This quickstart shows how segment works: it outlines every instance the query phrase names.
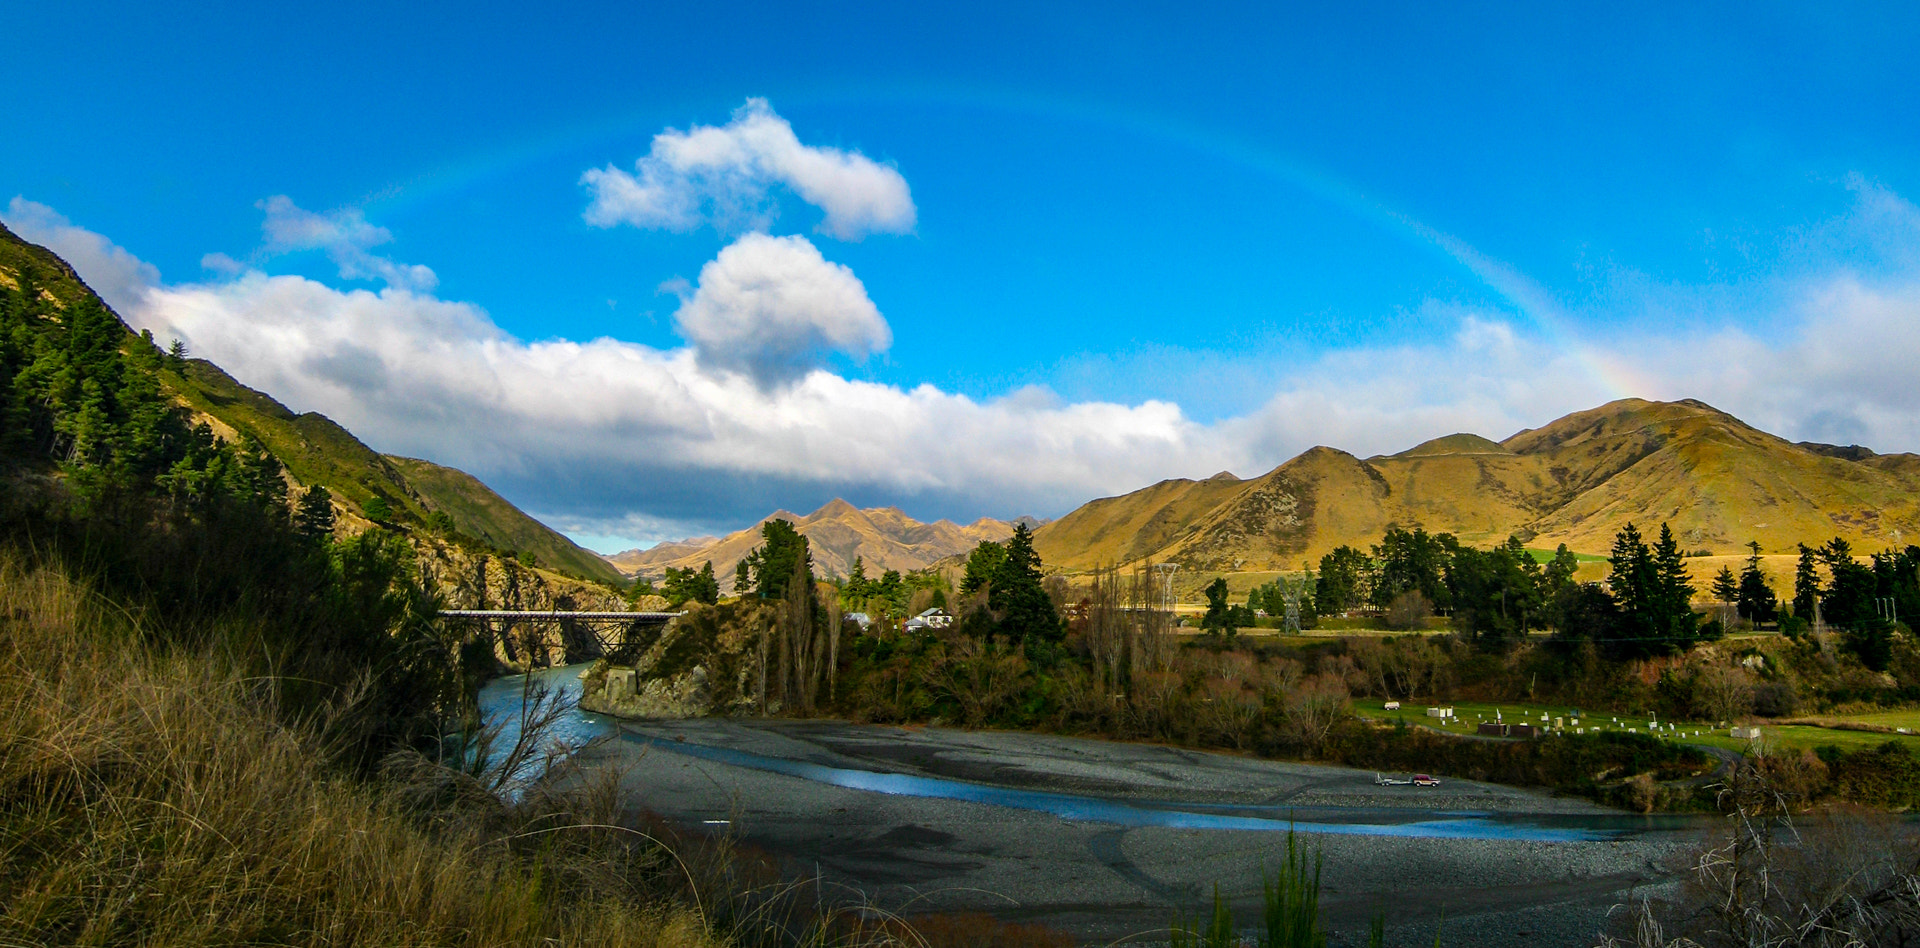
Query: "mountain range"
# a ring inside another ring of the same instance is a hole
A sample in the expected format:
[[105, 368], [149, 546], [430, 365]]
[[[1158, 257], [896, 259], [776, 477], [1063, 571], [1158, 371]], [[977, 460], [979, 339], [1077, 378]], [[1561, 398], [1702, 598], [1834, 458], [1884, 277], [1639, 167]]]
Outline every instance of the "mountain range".
[[1535, 548], [1564, 543], [1577, 552], [1607, 553], [1617, 531], [1631, 520], [1650, 536], [1667, 521], [1684, 549], [1736, 554], [1751, 540], [1773, 554], [1840, 536], [1864, 551], [1920, 540], [1920, 455], [1880, 455], [1861, 447], [1788, 442], [1699, 401], [1659, 402], [1624, 398], [1497, 441], [1466, 433], [1434, 439], [1400, 453], [1363, 459], [1333, 448], [1315, 447], [1252, 480], [1224, 472], [1203, 480], [1170, 479], [1124, 495], [1094, 500], [1036, 531], [1035, 547], [1048, 567], [1071, 570], [1151, 560], [1216, 571], [1295, 569], [1342, 544], [1364, 549], [1392, 526], [1450, 532], [1466, 543], [1487, 547], [1515, 534]]
[[[607, 560], [627, 575], [658, 580], [669, 567], [697, 569], [710, 560], [725, 589], [731, 589], [731, 576], [737, 564], [762, 542], [762, 525], [777, 518], [790, 521], [808, 539], [816, 571], [829, 575], [848, 576], [856, 557], [861, 558], [867, 575], [876, 578], [885, 570], [911, 571], [969, 551], [984, 540], [1003, 541], [1012, 535], [1016, 522], [983, 518], [963, 526], [944, 519], [930, 523], [917, 522], [895, 507], [860, 509], [837, 498], [804, 517], [781, 509], [747, 528], [721, 538], [703, 537], [662, 544], [646, 550], [631, 550], [609, 556]], [[1027, 518], [1031, 526], [1040, 522]]]

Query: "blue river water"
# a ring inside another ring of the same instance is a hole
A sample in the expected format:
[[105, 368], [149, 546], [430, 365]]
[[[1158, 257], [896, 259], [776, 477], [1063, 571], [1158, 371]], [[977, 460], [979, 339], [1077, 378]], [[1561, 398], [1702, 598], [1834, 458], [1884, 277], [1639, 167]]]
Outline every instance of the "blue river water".
[[[1431, 838], [1526, 840], [1556, 842], [1610, 840], [1652, 831], [1699, 829], [1714, 824], [1716, 817], [1688, 814], [1641, 816], [1626, 814], [1521, 814], [1386, 807], [1289, 807], [1201, 804], [1177, 801], [1120, 801], [1107, 798], [979, 784], [942, 778], [837, 767], [652, 736], [620, 728], [617, 721], [573, 707], [555, 730], [554, 738], [576, 746], [607, 736], [715, 763], [790, 776], [832, 786], [891, 795], [972, 802], [1046, 813], [1064, 820], [1098, 822], [1121, 826], [1238, 831], [1297, 831], [1329, 834]], [[484, 716], [502, 725], [503, 743], [511, 743], [527, 682], [525, 676], [504, 676], [483, 687], [479, 699]], [[533, 684], [547, 686], [570, 703], [578, 698], [580, 666], [535, 671]]]

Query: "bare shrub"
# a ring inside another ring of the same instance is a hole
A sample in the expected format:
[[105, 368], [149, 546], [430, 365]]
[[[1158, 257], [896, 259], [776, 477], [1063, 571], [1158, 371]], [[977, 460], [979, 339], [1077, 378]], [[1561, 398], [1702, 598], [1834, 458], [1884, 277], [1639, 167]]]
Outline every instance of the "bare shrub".
[[1772, 718], [1789, 717], [1796, 713], [1799, 707], [1799, 695], [1792, 683], [1786, 681], [1760, 682], [1753, 688], [1752, 709], [1754, 714], [1764, 717]]
[[953, 698], [961, 707], [965, 723], [975, 727], [1001, 714], [1024, 689], [1029, 666], [1025, 657], [1014, 649], [1002, 649], [969, 637], [958, 637], [950, 643], [947, 654], [931, 665], [926, 682], [936, 690]]
[[1695, 682], [1695, 697], [1701, 709], [1713, 720], [1732, 722], [1743, 718], [1752, 711], [1754, 698], [1751, 674], [1746, 669], [1722, 664], [1710, 664], [1700, 670]]
[[1795, 817], [1787, 783], [1802, 760], [1780, 768], [1750, 760], [1735, 768], [1718, 796], [1729, 823], [1725, 834], [1698, 851], [1680, 897], [1671, 904], [1640, 903], [1622, 921], [1632, 929], [1623, 935], [1602, 936], [1601, 948], [1785, 948], [1790, 945], [1823, 948], [1908, 944], [1920, 930], [1920, 847], [1912, 830], [1891, 814], [1838, 807]]
[[1419, 590], [1408, 590], [1395, 597], [1389, 604], [1384, 621], [1389, 629], [1401, 631], [1417, 630], [1424, 627], [1425, 620], [1433, 614], [1431, 602]]
[[1311, 754], [1318, 754], [1324, 749], [1329, 732], [1345, 713], [1349, 698], [1344, 682], [1330, 676], [1314, 675], [1286, 693], [1284, 701], [1286, 726], [1290, 735]]

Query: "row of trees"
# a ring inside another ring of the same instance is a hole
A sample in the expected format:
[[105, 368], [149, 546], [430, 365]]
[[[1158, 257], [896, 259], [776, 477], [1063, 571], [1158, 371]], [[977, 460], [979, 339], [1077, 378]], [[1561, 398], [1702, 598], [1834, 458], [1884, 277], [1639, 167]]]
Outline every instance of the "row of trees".
[[1690, 605], [1693, 593], [1681, 553], [1669, 527], [1663, 523], [1657, 542], [1648, 544], [1634, 525], [1629, 524], [1616, 535], [1606, 588], [1574, 582], [1579, 559], [1562, 543], [1544, 564], [1516, 537], [1487, 550], [1461, 544], [1450, 534], [1392, 528], [1368, 554], [1344, 544], [1321, 558], [1311, 600], [1301, 597], [1301, 608], [1324, 616], [1362, 607], [1384, 609], [1396, 627], [1411, 628], [1434, 609], [1450, 612], [1454, 626], [1483, 651], [1505, 652], [1532, 630], [1555, 628], [1563, 641], [1589, 641], [1613, 657], [1664, 654], [1693, 646], [1702, 632]]
[[[928, 607], [948, 608], [949, 585], [941, 571], [934, 569], [914, 570], [904, 574], [894, 569], [885, 570], [878, 579], [868, 578], [862, 558], [856, 557], [847, 578], [839, 583], [839, 596], [842, 607], [851, 611], [882, 612], [891, 617], [901, 617]], [[916, 599], [926, 604], [917, 607]], [[924, 590], [925, 596], [918, 596]]]
[[[1449, 572], [1465, 566], [1470, 572], [1482, 573], [1489, 569], [1535, 569], [1539, 565], [1515, 538], [1491, 552], [1465, 547], [1450, 533], [1429, 534], [1417, 527], [1412, 530], [1391, 527], [1369, 553], [1343, 545], [1322, 557], [1312, 600], [1319, 615], [1332, 615], [1359, 608], [1387, 609], [1409, 593], [1416, 593], [1435, 609], [1453, 609], [1457, 584], [1449, 581]], [[1571, 581], [1578, 559], [1563, 543], [1538, 575], [1550, 593]], [[1503, 555], [1503, 562], [1461, 564], [1459, 560], [1487, 554]], [[1468, 582], [1484, 586], [1484, 578], [1476, 577]]]

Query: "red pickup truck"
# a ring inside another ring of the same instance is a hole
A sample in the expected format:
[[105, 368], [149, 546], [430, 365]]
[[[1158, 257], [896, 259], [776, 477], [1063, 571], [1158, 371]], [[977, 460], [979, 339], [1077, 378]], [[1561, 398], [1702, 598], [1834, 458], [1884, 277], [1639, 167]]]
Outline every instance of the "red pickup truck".
[[1437, 786], [1442, 782], [1438, 779], [1426, 774], [1416, 774], [1412, 781], [1415, 786], [1428, 787]]

